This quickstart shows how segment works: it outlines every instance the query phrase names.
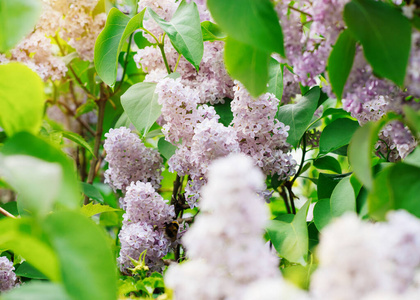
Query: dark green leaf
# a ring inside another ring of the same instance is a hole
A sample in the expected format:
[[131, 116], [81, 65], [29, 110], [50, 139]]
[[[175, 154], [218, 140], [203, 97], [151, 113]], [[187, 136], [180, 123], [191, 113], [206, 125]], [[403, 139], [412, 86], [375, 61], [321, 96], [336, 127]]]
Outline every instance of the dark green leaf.
[[381, 1], [367, 0], [353, 0], [346, 4], [344, 11], [344, 19], [349, 29], [355, 38], [362, 44], [365, 57], [371, 65], [375, 73], [383, 77], [390, 79], [398, 85], [403, 86], [411, 45], [411, 35], [412, 29], [409, 21], [400, 11], [389, 4]]
[[207, 5], [214, 19], [229, 36], [238, 41], [252, 46], [268, 53], [276, 52], [284, 56], [283, 36], [278, 17], [274, 10], [273, 5], [269, 0], [208, 0]]
[[218, 25], [209, 21], [205, 21], [201, 23], [202, 34], [203, 36], [203, 41], [213, 41], [222, 40], [226, 39], [227, 36], [221, 29]]
[[31, 265], [27, 262], [26, 261], [24, 262], [16, 268], [15, 273], [17, 276], [35, 279], [48, 279], [48, 277], [47, 277]]
[[170, 142], [166, 141], [164, 137], [163, 137], [159, 139], [158, 144], [158, 148], [159, 152], [164, 158], [168, 160], [174, 155], [177, 148], [177, 147], [171, 144]]
[[225, 51], [224, 55], [226, 68], [228, 72], [233, 78], [238, 80], [242, 83], [252, 96], [256, 97], [266, 91], [268, 79], [268, 66], [270, 55], [266, 52], [260, 50], [254, 47], [240, 42], [228, 37], [225, 44]]
[[108, 300], [115, 300], [117, 297], [117, 275], [114, 258], [108, 238], [103, 230], [86, 217], [74, 212], [63, 212], [65, 211], [52, 214], [47, 217], [44, 223], [44, 229], [52, 244], [60, 260], [61, 270], [64, 285], [68, 293], [73, 299], [88, 300], [95, 299]]
[[[20, 131], [26, 131], [37, 134], [41, 128], [44, 111], [45, 96], [44, 95], [44, 85], [41, 78], [33, 71], [28, 67], [19, 63], [9, 63], [0, 66], [0, 125], [9, 137]], [[0, 7], [5, 4], [0, 3]]]
[[331, 195], [335, 187], [339, 182], [341, 180], [350, 174], [339, 174], [341, 175], [329, 174], [321, 173], [319, 174], [317, 190], [318, 199], [323, 199], [330, 198]]
[[145, 11], [145, 9], [131, 19], [115, 8], [112, 8], [108, 15], [107, 21], [103, 30], [99, 35], [95, 43], [94, 56], [94, 63], [99, 76], [109, 86], [113, 87], [116, 81], [118, 61], [118, 57], [127, 38], [137, 29], [141, 28]]
[[306, 222], [306, 217], [310, 201], [307, 201], [305, 205], [299, 210], [295, 216], [290, 216], [292, 222], [276, 220], [271, 220], [267, 228], [268, 233], [273, 245], [281, 257], [283, 257], [289, 261], [301, 264], [302, 265], [306, 265], [306, 261], [308, 252], [308, 230]]
[[42, 10], [42, 2], [37, 0], [2, 0], [0, 3], [0, 52], [5, 52], [13, 48], [17, 43], [34, 29]]
[[273, 58], [270, 58], [269, 64], [268, 75], [268, 87], [267, 92], [271, 93], [275, 95], [277, 99], [282, 100], [283, 90], [283, 65]]
[[318, 169], [325, 170], [329, 170], [340, 174], [342, 170], [341, 171], [341, 166], [339, 162], [334, 158], [330, 156], [326, 156], [319, 158], [314, 161], [314, 166]]
[[184, 0], [182, 0], [169, 23], [155, 13], [152, 9], [148, 8], [147, 9], [150, 15], [155, 21], [167, 34], [177, 52], [181, 54], [198, 70], [204, 51], [203, 38], [199, 14], [196, 4], [192, 0], [189, 4]]
[[91, 199], [98, 201], [102, 203], [104, 202], [104, 199], [102, 195], [96, 187], [90, 184], [83, 182], [81, 182], [83, 193]]
[[290, 126], [289, 135], [287, 141], [290, 144], [295, 147], [297, 147], [301, 139], [307, 128], [310, 124], [317, 106], [320, 95], [320, 87], [313, 87], [300, 99], [298, 103], [285, 105], [280, 107], [276, 117], [279, 121], [285, 124]]
[[336, 95], [338, 99], [341, 99], [344, 87], [351, 70], [353, 63], [355, 54], [356, 46], [356, 41], [348, 30], [346, 28], [339, 36], [330, 54], [328, 61], [328, 78], [331, 84], [333, 91]]
[[146, 135], [151, 127], [161, 114], [161, 107], [158, 103], [158, 96], [155, 92], [156, 87], [156, 83], [145, 82], [141, 82], [130, 87], [121, 97], [121, 103], [124, 109], [124, 110], [131, 122], [139, 132], [143, 132], [143, 135]]
[[340, 118], [327, 125], [321, 134], [319, 144], [320, 154], [326, 154], [333, 151], [338, 149], [345, 145], [349, 144], [350, 141], [355, 131], [360, 127], [358, 122], [347, 118]]
[[224, 98], [224, 103], [222, 103], [214, 104], [213, 106], [217, 114], [220, 116], [219, 123], [221, 123], [225, 126], [228, 127], [231, 122], [232, 122], [233, 118], [233, 114], [231, 110], [231, 104], [232, 100], [228, 98]]

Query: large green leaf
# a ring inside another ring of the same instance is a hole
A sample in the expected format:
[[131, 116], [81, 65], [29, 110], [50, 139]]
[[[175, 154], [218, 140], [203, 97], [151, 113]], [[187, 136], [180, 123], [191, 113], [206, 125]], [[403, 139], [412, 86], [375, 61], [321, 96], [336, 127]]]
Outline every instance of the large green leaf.
[[166, 32], [177, 52], [181, 54], [198, 70], [204, 51], [203, 38], [199, 14], [196, 3], [192, 1], [188, 3], [184, 0], [182, 0], [178, 8], [175, 12], [170, 22], [168, 22], [159, 16], [150, 8], [147, 9], [151, 16], [162, 29]]
[[71, 299], [61, 284], [54, 283], [48, 282], [34, 281], [29, 282], [25, 284], [6, 293], [0, 297], [1, 300], [71, 300]]
[[355, 131], [360, 127], [358, 122], [347, 118], [339, 118], [326, 126], [321, 134], [319, 142], [319, 153], [320, 155], [329, 153], [342, 147], [349, 143]]
[[57, 257], [52, 248], [38, 236], [40, 229], [31, 220], [24, 218], [13, 219], [9, 218], [0, 219], [0, 249], [5, 249], [12, 250], [15, 254], [19, 254], [28, 262], [51, 280], [55, 281], [59, 281], [60, 279], [59, 265]]
[[344, 87], [351, 70], [353, 63], [355, 54], [356, 46], [356, 41], [348, 30], [344, 30], [339, 36], [337, 41], [334, 46], [330, 54], [328, 61], [328, 78], [331, 84], [333, 92], [335, 93], [338, 99], [341, 99]]
[[344, 178], [350, 174], [340, 174], [338, 175], [334, 174], [330, 174], [320, 173], [318, 178], [317, 193], [318, 199], [323, 199], [330, 198], [333, 191], [337, 184]]
[[319, 199], [316, 204], [315, 204], [313, 213], [314, 221], [316, 228], [320, 231], [331, 221], [332, 217], [330, 203], [330, 199]]
[[143, 132], [143, 136], [147, 134], [151, 127], [161, 114], [161, 107], [158, 103], [158, 96], [155, 92], [156, 87], [156, 83], [142, 82], [130, 87], [121, 97], [121, 103], [124, 109], [124, 110], [131, 122], [139, 132]]
[[280, 107], [276, 117], [281, 122], [285, 124], [290, 126], [289, 135], [287, 141], [290, 144], [295, 147], [297, 147], [301, 139], [307, 128], [310, 124], [317, 107], [319, 97], [320, 97], [320, 87], [313, 87], [300, 99], [298, 103], [285, 105]]
[[330, 200], [330, 209], [332, 217], [338, 217], [348, 211], [356, 211], [356, 195], [350, 180], [350, 176], [342, 179], [335, 187], [331, 195]]
[[305, 266], [308, 252], [308, 230], [306, 221], [306, 217], [310, 201], [307, 201], [304, 206], [302, 206], [295, 216], [291, 215], [287, 215], [287, 218], [280, 220], [271, 220], [267, 228], [270, 239], [280, 256], [291, 262], [298, 263]]
[[283, 65], [273, 58], [270, 58], [268, 72], [268, 87], [267, 92], [271, 93], [275, 95], [277, 99], [282, 100], [283, 90]]
[[25, 132], [23, 132], [15, 135], [11, 138], [7, 140], [0, 152], [6, 156], [17, 155], [29, 155], [51, 163], [58, 163], [62, 168], [62, 180], [60, 181], [58, 193], [54, 200], [62, 206], [70, 208], [75, 208], [79, 206], [80, 198], [79, 185], [76, 176], [73, 163], [63, 152], [47, 142], [37, 137]]
[[268, 72], [268, 65], [270, 57], [268, 53], [249, 45], [240, 42], [229, 37], [228, 37], [225, 44], [225, 51], [224, 56], [226, 68], [231, 77], [238, 80], [242, 83], [252, 96], [256, 97], [258, 96], [267, 90]]
[[38, 0], [0, 0], [0, 52], [6, 52], [12, 48], [23, 38], [32, 31], [37, 22], [42, 10], [42, 3]]
[[131, 19], [116, 8], [112, 8], [109, 13], [104, 29], [99, 35], [95, 43], [94, 56], [94, 63], [98, 74], [105, 83], [110, 86], [113, 87], [116, 81], [118, 62], [118, 57], [127, 38], [137, 29], [141, 28], [145, 11], [145, 9], [132, 18]]
[[350, 31], [357, 40], [362, 44], [365, 57], [371, 65], [375, 73], [391, 80], [401, 87], [403, 85], [410, 51], [412, 29], [409, 20], [397, 9], [391, 5], [382, 1], [366, 0], [353, 0], [346, 4], [344, 11], [344, 19]]
[[384, 221], [387, 212], [391, 209], [395, 207], [393, 198], [391, 194], [392, 192], [391, 184], [389, 176], [392, 169], [390, 165], [389, 167], [382, 170], [377, 174], [373, 181], [373, 185], [367, 199], [368, 203], [368, 210], [369, 216], [375, 219], [375, 220]]
[[254, 47], [269, 53], [276, 52], [284, 56], [283, 36], [278, 17], [270, 0], [208, 0], [207, 5], [214, 19], [229, 36], [236, 40]]
[[20, 131], [27, 131], [36, 134], [40, 130], [44, 111], [44, 86], [41, 78], [27, 66], [19, 63], [10, 63], [0, 66], [0, 125], [9, 137]]
[[329, 170], [340, 174], [342, 171], [340, 163], [334, 157], [330, 156], [325, 156], [315, 160], [313, 164], [317, 169], [325, 170]]
[[72, 299], [83, 300], [99, 299], [104, 300], [115, 300], [117, 297], [117, 273], [114, 258], [109, 240], [104, 231], [89, 219], [79, 213], [62, 211], [52, 214], [47, 217], [43, 226], [46, 233], [51, 243], [59, 258], [61, 266], [61, 272], [65, 289]]

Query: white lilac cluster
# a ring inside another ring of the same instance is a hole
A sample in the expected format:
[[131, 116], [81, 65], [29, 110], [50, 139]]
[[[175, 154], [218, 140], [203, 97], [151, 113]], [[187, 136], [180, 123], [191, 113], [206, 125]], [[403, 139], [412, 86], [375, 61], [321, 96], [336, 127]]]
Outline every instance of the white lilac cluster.
[[264, 173], [272, 175], [277, 174], [281, 179], [285, 179], [289, 176], [293, 175], [295, 171], [296, 162], [291, 155], [287, 154], [291, 147], [286, 141], [287, 140], [289, 127], [278, 121], [275, 117], [278, 109], [279, 101], [273, 94], [267, 93], [261, 96], [257, 99], [252, 98], [248, 92], [242, 85], [238, 83], [235, 89], [235, 95], [231, 104], [231, 108], [234, 117], [232, 123], [237, 135], [241, 151], [254, 159], [256, 165], [262, 169]]
[[15, 269], [12, 262], [6, 257], [2, 256], [0, 256], [0, 293], [11, 289], [16, 285], [17, 279], [16, 275], [14, 271]]
[[154, 149], [146, 147], [137, 135], [131, 132], [131, 130], [125, 127], [121, 127], [116, 129], [110, 129], [109, 133], [105, 134], [106, 139], [104, 145], [104, 149], [106, 153], [105, 161], [109, 162], [109, 167], [105, 172], [105, 183], [108, 183], [115, 191], [120, 189], [123, 193], [131, 182], [139, 181], [146, 182], [150, 182], [152, 186], [156, 189], [160, 187], [160, 182], [162, 178], [161, 173], [163, 165], [163, 161], [159, 153]]
[[210, 168], [208, 182], [202, 192], [201, 212], [194, 224], [182, 239], [190, 260], [179, 265], [170, 266], [165, 276], [165, 284], [174, 290], [176, 300], [191, 299], [204, 299], [208, 300], [229, 299], [244, 299], [246, 287], [260, 279], [280, 278], [278, 259], [264, 244], [262, 237], [265, 224], [268, 218], [268, 212], [263, 200], [256, 192], [264, 188], [264, 177], [260, 170], [253, 165], [252, 159], [242, 154], [232, 154], [214, 162]]
[[119, 235], [121, 246], [120, 254], [118, 261], [121, 271], [125, 272], [130, 268], [134, 267], [130, 258], [138, 260], [142, 252], [146, 250], [145, 261], [146, 265], [153, 271], [162, 271], [163, 265], [162, 259], [168, 252], [172, 243], [165, 234], [165, 224], [172, 222], [175, 217], [174, 207], [168, 205], [165, 201], [154, 189], [150, 183], [145, 183], [138, 181], [130, 184], [127, 188], [126, 195], [122, 201], [122, 205], [126, 212], [123, 216], [123, 225]]
[[[388, 214], [388, 222], [375, 224], [361, 221], [356, 215], [349, 214], [342, 217], [331, 224], [322, 231], [318, 252], [319, 263], [318, 268], [312, 276], [310, 290], [315, 299], [331, 300], [340, 299], [344, 300], [357, 299], [418, 299], [409, 297], [409, 295], [420, 295], [420, 220], [403, 210], [393, 212]], [[377, 298], [385, 294], [389, 295], [385, 298]]]

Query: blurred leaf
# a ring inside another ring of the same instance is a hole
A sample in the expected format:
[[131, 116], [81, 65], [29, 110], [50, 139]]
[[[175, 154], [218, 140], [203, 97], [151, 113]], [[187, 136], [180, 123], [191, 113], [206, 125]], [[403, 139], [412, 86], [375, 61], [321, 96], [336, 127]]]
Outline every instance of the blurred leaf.
[[229, 37], [225, 41], [225, 51], [224, 53], [225, 65], [229, 75], [241, 82], [252, 96], [256, 97], [258, 96], [267, 90], [268, 74], [268, 65], [270, 57], [269, 53], [262, 51], [258, 48], [240, 42]]
[[168, 36], [177, 52], [183, 55], [196, 69], [198, 72], [200, 63], [202, 59], [204, 51], [203, 38], [199, 14], [196, 3], [192, 1], [188, 3], [186, 0], [182, 0], [172, 17], [171, 21], [168, 22], [156, 14], [151, 8], [147, 8], [147, 11], [154, 20]]
[[213, 41], [222, 40], [226, 39], [227, 36], [221, 29], [217, 24], [213, 23], [210, 21], [202, 21], [201, 24], [202, 33], [203, 37], [203, 41]]
[[16, 288], [2, 295], [0, 299], [3, 300], [71, 300], [61, 284], [54, 283], [48, 282], [32, 281], [22, 285], [18, 288]]
[[231, 38], [240, 42], [256, 48], [269, 54], [275, 51], [285, 57], [283, 41], [283, 35], [277, 14], [274, 9], [272, 3], [268, 0], [208, 0], [207, 4], [212, 16], [216, 22]]
[[404, 159], [404, 163], [418, 167], [420, 167], [420, 146], [417, 146], [412, 153], [411, 153]]
[[81, 213], [87, 217], [89, 217], [106, 212], [119, 211], [120, 211], [120, 209], [116, 209], [106, 205], [98, 204], [93, 204], [92, 202], [88, 204], [81, 207]]
[[372, 67], [375, 74], [387, 78], [391, 80], [401, 87], [403, 86], [411, 45], [411, 35], [412, 29], [409, 21], [398, 9], [387, 3], [381, 1], [367, 0], [352, 0], [346, 4], [343, 15], [345, 22], [353, 36], [362, 44], [364, 55]]
[[298, 103], [294, 104], [288, 104], [280, 107], [276, 117], [278, 120], [286, 125], [290, 126], [289, 135], [287, 139], [287, 142], [296, 148], [300, 141], [307, 128], [310, 124], [317, 106], [320, 95], [320, 87], [313, 87], [300, 99]]
[[13, 48], [16, 44], [33, 30], [42, 11], [42, 2], [37, 0], [0, 0], [0, 52], [5, 52]]
[[371, 190], [368, 196], [368, 210], [369, 216], [376, 220], [385, 221], [385, 217], [387, 212], [395, 206], [394, 201], [391, 195], [392, 191], [391, 184], [389, 176], [391, 171], [391, 166], [382, 170], [377, 174], [373, 181], [373, 185]]
[[75, 118], [77, 118], [84, 114], [88, 113], [96, 109], [97, 109], [97, 105], [95, 101], [92, 99], [88, 98], [87, 101], [76, 109], [76, 113]]
[[308, 232], [306, 220], [306, 217], [310, 201], [307, 201], [304, 206], [302, 206], [295, 216], [291, 216], [292, 222], [276, 220], [271, 220], [267, 228], [267, 231], [272, 242], [279, 255], [291, 262], [298, 263], [305, 266], [308, 252]]
[[169, 142], [165, 140], [165, 137], [163, 137], [159, 139], [158, 144], [158, 150], [161, 155], [166, 159], [168, 160], [174, 155], [177, 148], [177, 147], [173, 145]]
[[342, 172], [340, 163], [334, 158], [330, 156], [325, 156], [315, 160], [313, 164], [317, 169], [325, 170], [329, 170], [334, 172], [337, 173], [341, 174], [341, 172]]
[[[22, 64], [13, 62], [8, 64], [0, 65], [0, 125], [9, 137], [20, 131], [27, 131], [31, 133], [37, 134], [41, 128], [44, 111], [44, 105], [45, 101], [44, 94], [44, 85], [41, 78], [33, 71], [28, 67]], [[0, 3], [0, 7], [5, 4]]]
[[68, 131], [61, 131], [61, 133], [63, 136], [63, 137], [68, 139], [85, 148], [86, 149], [94, 156], [94, 153], [92, 147], [85, 141], [83, 137], [76, 133]]
[[51, 243], [59, 258], [61, 266], [61, 270], [64, 286], [68, 293], [73, 299], [84, 300], [98, 299], [105, 300], [115, 300], [117, 297], [117, 275], [114, 258], [108, 238], [103, 230], [86, 217], [74, 212], [63, 212], [65, 211], [52, 214], [47, 217], [44, 223], [44, 229], [51, 242]]
[[282, 100], [283, 90], [283, 65], [273, 58], [270, 58], [268, 70], [268, 87], [267, 92], [275, 95], [277, 99], [281, 101]]
[[320, 155], [329, 153], [342, 147], [349, 143], [355, 131], [360, 127], [358, 122], [347, 118], [339, 118], [326, 126], [321, 134], [319, 142]]
[[130, 87], [121, 97], [121, 103], [127, 116], [138, 131], [146, 135], [151, 127], [161, 114], [161, 107], [158, 103], [158, 96], [155, 92], [156, 87], [156, 83], [145, 82], [141, 82]]
[[99, 76], [108, 86], [113, 87], [116, 81], [118, 62], [118, 57], [126, 40], [135, 30], [139, 29], [142, 25], [145, 9], [136, 15], [131, 19], [115, 8], [112, 8], [109, 13], [105, 27], [96, 40], [94, 52], [94, 63]]
[[339, 100], [341, 99], [343, 92], [345, 84], [352, 68], [353, 63], [355, 55], [356, 47], [356, 41], [348, 29], [341, 32], [332, 50], [328, 59], [328, 78], [331, 84], [333, 91]]
[[420, 112], [415, 110], [409, 106], [408, 105], [404, 105], [403, 107], [403, 111], [405, 116], [406, 122], [414, 136], [420, 137]]

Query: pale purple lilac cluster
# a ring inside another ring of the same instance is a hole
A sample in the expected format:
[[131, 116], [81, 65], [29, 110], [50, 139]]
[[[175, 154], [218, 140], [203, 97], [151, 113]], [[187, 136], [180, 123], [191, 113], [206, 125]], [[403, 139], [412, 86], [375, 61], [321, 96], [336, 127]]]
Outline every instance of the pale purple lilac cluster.
[[388, 294], [387, 299], [414, 299], [408, 295], [420, 295], [420, 220], [405, 211], [402, 210], [388, 213], [388, 222], [375, 224], [362, 221], [355, 215], [349, 214], [344, 216], [332, 223], [322, 231], [318, 252], [319, 264], [312, 277], [310, 291], [314, 299], [332, 300], [339, 299], [345, 300], [349, 299], [377, 299], [378, 295]]
[[6, 257], [2, 256], [0, 256], [0, 293], [3, 292], [7, 291], [11, 289], [16, 286], [17, 280], [17, 279], [16, 275], [14, 271], [15, 269], [12, 262]]
[[190, 299], [243, 299], [245, 288], [250, 284], [260, 279], [279, 278], [278, 259], [264, 244], [262, 237], [265, 224], [268, 218], [268, 211], [263, 199], [256, 192], [264, 188], [264, 177], [259, 168], [255, 167], [252, 160], [243, 154], [232, 154], [214, 162], [209, 170], [208, 183], [203, 189], [201, 207], [202, 211], [192, 226], [182, 239], [189, 257], [188, 261], [180, 265], [170, 266], [165, 276], [165, 284], [174, 290], [175, 296], [177, 300]]
[[252, 157], [256, 165], [262, 169], [265, 174], [270, 175], [278, 174], [281, 179], [285, 179], [289, 176], [293, 175], [295, 171], [296, 162], [289, 153], [291, 146], [285, 141], [287, 140], [289, 127], [278, 121], [275, 117], [278, 109], [279, 101], [273, 94], [266, 93], [255, 100], [239, 82], [235, 88], [235, 97], [231, 103], [231, 107], [234, 117], [232, 122], [232, 126], [236, 132], [241, 150], [244, 153]]
[[163, 166], [163, 161], [158, 151], [151, 148], [147, 148], [136, 134], [131, 132], [131, 130], [125, 127], [121, 127], [116, 129], [110, 129], [109, 133], [105, 134], [106, 139], [104, 145], [104, 149], [106, 153], [105, 161], [109, 162], [109, 167], [104, 173], [105, 180], [115, 191], [120, 190], [124, 193], [131, 182], [139, 181], [146, 182], [150, 182], [152, 186], [156, 189], [160, 187], [160, 182], [162, 178], [161, 173]]
[[137, 182], [133, 182], [128, 186], [125, 196], [121, 201], [122, 207], [127, 211], [123, 216], [123, 225], [119, 235], [121, 246], [120, 254], [118, 261], [121, 271], [125, 272], [130, 268], [134, 267], [130, 258], [138, 260], [142, 252], [146, 250], [145, 261], [146, 265], [153, 271], [162, 271], [163, 265], [162, 259], [168, 252], [172, 243], [165, 234], [165, 224], [172, 222], [175, 217], [174, 207], [168, 205], [162, 197], [158, 194], [150, 183]]

